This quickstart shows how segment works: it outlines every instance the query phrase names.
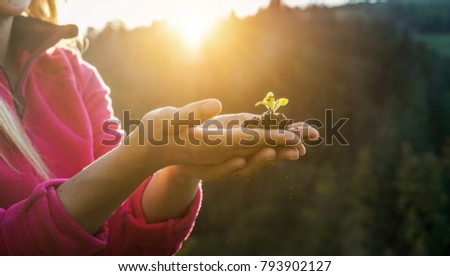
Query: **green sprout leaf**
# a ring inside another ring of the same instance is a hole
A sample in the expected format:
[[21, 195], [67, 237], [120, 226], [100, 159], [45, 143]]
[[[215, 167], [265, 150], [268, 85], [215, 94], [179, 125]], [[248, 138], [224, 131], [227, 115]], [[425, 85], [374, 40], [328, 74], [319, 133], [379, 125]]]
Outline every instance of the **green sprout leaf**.
[[289, 101], [287, 98], [281, 98], [279, 99], [275, 102], [273, 113], [274, 112], [279, 108], [279, 107], [287, 105]]
[[273, 92], [268, 92], [266, 96], [263, 100], [256, 103], [255, 106], [264, 105], [268, 110], [270, 112], [274, 113], [279, 107], [287, 105], [289, 101], [287, 98], [281, 98], [277, 100], [275, 100], [275, 96], [274, 96]]

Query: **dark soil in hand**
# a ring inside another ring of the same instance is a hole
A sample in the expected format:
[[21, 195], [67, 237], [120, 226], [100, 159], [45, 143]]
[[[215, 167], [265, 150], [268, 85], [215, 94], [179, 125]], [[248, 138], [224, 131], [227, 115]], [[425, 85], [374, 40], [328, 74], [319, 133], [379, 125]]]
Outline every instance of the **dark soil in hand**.
[[288, 129], [289, 125], [295, 122], [291, 119], [287, 119], [287, 118], [284, 114], [280, 113], [265, 112], [259, 117], [256, 116], [251, 119], [247, 120], [243, 122], [242, 126], [248, 128], [274, 129]]

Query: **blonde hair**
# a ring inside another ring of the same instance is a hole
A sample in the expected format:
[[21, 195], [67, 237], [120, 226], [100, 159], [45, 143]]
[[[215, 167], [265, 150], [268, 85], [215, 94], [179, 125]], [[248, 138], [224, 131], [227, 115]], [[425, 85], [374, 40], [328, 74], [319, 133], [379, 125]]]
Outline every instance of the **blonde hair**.
[[32, 0], [28, 8], [25, 13], [27, 16], [40, 19], [46, 21], [54, 23], [57, 23], [57, 9], [56, 0]]
[[[5, 140], [0, 146], [3, 147], [8, 146], [17, 149], [34, 168], [39, 176], [43, 179], [48, 179], [50, 176], [50, 172], [37, 151], [33, 146], [30, 140], [20, 122], [3, 100], [0, 99], [0, 137]], [[56, 0], [32, 0], [28, 8], [25, 13], [25, 15], [53, 23], [57, 22]], [[10, 166], [14, 169], [14, 164], [11, 164], [4, 152], [4, 147], [0, 153], [0, 157]]]
[[[17, 149], [35, 169], [39, 176], [44, 179], [48, 179], [50, 174], [48, 169], [45, 165], [40, 156], [33, 146], [30, 140], [27, 136], [23, 128], [18, 120], [12, 113], [4, 101], [0, 101], [0, 128], [3, 133], [6, 137], [6, 143], [1, 146], [7, 146], [11, 145]], [[1, 153], [0, 151], [0, 156], [13, 168], [15, 167], [9, 162], [7, 157], [3, 152], [3, 148]]]

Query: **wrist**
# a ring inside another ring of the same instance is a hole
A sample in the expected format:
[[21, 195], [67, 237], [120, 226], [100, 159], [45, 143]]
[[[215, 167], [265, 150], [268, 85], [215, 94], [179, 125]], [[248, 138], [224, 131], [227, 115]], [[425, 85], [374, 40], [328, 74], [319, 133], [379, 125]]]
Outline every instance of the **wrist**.
[[193, 185], [191, 186], [197, 185], [200, 183], [201, 179], [191, 176], [187, 170], [184, 170], [182, 165], [174, 165], [163, 168], [159, 173], [162, 173], [172, 180], [171, 183], [182, 183], [182, 185]]
[[146, 186], [142, 198], [142, 209], [148, 223], [155, 223], [164, 221], [170, 218], [179, 218], [185, 215], [188, 207], [193, 201], [198, 193], [199, 185], [199, 180], [185, 175], [175, 166], [169, 166], [157, 172], [151, 179], [149, 185]]
[[148, 144], [139, 133], [139, 129], [135, 129], [129, 136], [125, 138], [123, 142], [118, 149], [121, 153], [120, 154], [129, 164], [133, 164], [133, 166], [139, 173], [143, 173], [147, 177], [153, 174], [166, 166], [168, 162], [163, 161], [165, 160], [163, 155], [155, 149], [154, 151], [154, 146]]

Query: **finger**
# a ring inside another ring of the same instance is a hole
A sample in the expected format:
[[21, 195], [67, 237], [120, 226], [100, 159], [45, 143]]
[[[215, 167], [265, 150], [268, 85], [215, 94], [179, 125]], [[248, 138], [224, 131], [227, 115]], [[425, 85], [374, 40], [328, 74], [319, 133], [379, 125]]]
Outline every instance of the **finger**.
[[266, 129], [254, 129], [243, 128], [239, 129], [233, 130], [235, 146], [252, 146], [267, 147], [290, 146], [295, 146], [301, 143], [300, 137], [296, 134], [292, 132], [281, 129], [274, 129], [270, 130]]
[[245, 167], [236, 171], [234, 176], [241, 177], [249, 177], [258, 171], [259, 171], [265, 166], [271, 163], [275, 160], [276, 156], [277, 153], [275, 149], [271, 148], [264, 148], [248, 159]]
[[178, 109], [174, 116], [172, 124], [174, 127], [174, 133], [179, 133], [185, 131], [190, 128], [200, 125], [207, 120], [212, 118], [220, 113], [222, 109], [222, 105], [220, 101], [216, 99], [208, 99], [202, 101], [194, 102], [186, 105]]
[[303, 145], [299, 148], [287, 147], [276, 148], [277, 154], [276, 161], [291, 160], [296, 160], [300, 158], [298, 157], [305, 155], [306, 151], [305, 152], [305, 148]]
[[234, 176], [241, 177], [249, 177], [255, 173], [261, 170], [268, 165], [273, 165], [280, 161], [287, 160], [298, 160], [300, 156], [304, 155], [306, 152], [304, 145], [300, 149], [293, 147], [275, 148], [277, 149], [269, 148], [265, 148], [260, 151], [250, 158], [248, 159], [245, 167], [236, 171]]
[[170, 107], [165, 107], [153, 110], [144, 115], [142, 119], [138, 128], [140, 133], [141, 128], [145, 129], [145, 133], [146, 137], [143, 137], [145, 141], [152, 141], [148, 137], [152, 137], [158, 140], [163, 139], [161, 138], [170, 134], [169, 129], [169, 124], [170, 120], [172, 120], [175, 113], [178, 109], [174, 107], [168, 106]]
[[209, 173], [208, 177], [203, 180], [208, 181], [219, 181], [224, 180], [229, 178], [238, 170], [246, 166], [246, 161], [245, 159], [240, 157], [236, 157], [229, 160], [223, 163], [209, 168]]
[[[201, 128], [195, 128], [194, 136], [195, 140], [191, 138], [190, 145], [188, 148], [190, 156], [209, 156], [207, 162], [214, 162], [227, 159], [238, 156], [243, 157], [248, 157], [266, 147], [279, 147], [290, 146], [300, 148], [302, 147], [300, 138], [290, 131], [280, 130], [247, 129], [243, 128], [223, 129], [217, 129], [211, 132]], [[195, 163], [203, 163], [207, 160], [191, 159]], [[192, 143], [196, 141], [196, 146]], [[210, 158], [214, 156], [217, 158]]]
[[181, 166], [184, 173], [192, 177], [200, 179], [207, 182], [211, 182], [224, 180], [231, 177], [236, 171], [246, 166], [246, 160], [240, 157], [236, 157], [228, 160], [220, 164], [216, 165], [187, 165]]
[[312, 140], [316, 140], [319, 139], [320, 135], [318, 131], [316, 129], [309, 125], [303, 122], [297, 122], [292, 124], [287, 127], [287, 130], [291, 131], [295, 133], [300, 137], [304, 139]]
[[[220, 101], [213, 99], [208, 99], [202, 101], [191, 103], [180, 108], [170, 107], [165, 107], [153, 110], [147, 113], [142, 119], [138, 128], [144, 128], [147, 138], [151, 137], [156, 140], [161, 141], [163, 136], [168, 136], [172, 134], [177, 134], [185, 129], [189, 127], [194, 127], [201, 124], [206, 120], [217, 115], [220, 112], [222, 107]], [[147, 141], [151, 141], [153, 139], [146, 139]]]
[[306, 149], [304, 145], [302, 143], [301, 146], [299, 150], [299, 156], [304, 156], [306, 153]]

